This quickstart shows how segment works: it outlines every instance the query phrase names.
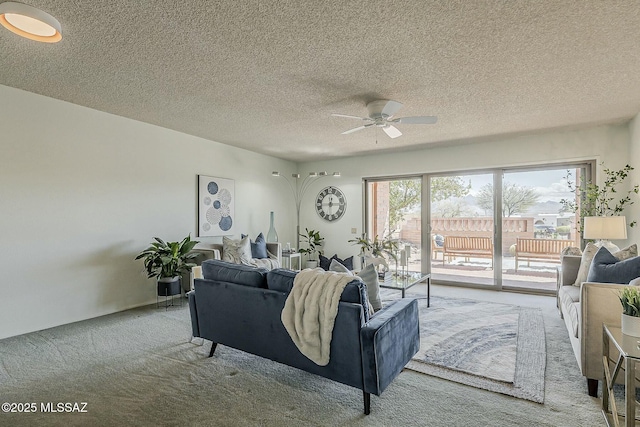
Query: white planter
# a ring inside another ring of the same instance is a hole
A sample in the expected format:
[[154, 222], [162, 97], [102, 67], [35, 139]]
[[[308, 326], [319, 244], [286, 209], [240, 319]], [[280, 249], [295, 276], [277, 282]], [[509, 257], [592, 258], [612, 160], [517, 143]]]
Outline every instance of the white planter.
[[636, 337], [640, 337], [640, 317], [629, 316], [622, 313], [621, 318], [621, 329], [623, 334]]
[[311, 268], [309, 269], [317, 268], [318, 266], [318, 261], [306, 261], [306, 268]]

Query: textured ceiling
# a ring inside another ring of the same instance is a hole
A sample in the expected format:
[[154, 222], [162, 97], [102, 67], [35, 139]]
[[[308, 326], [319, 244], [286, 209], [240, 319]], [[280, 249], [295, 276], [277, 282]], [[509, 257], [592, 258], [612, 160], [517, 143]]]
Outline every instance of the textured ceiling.
[[[329, 0], [245, 1], [23, 0], [56, 16], [63, 28], [63, 41], [53, 45], [35, 43], [0, 28], [0, 84], [6, 85], [274, 156], [301, 161], [479, 140], [494, 135], [519, 134], [626, 121], [640, 111], [640, 4], [637, 0], [413, 1]], [[397, 125], [404, 135], [392, 140], [375, 127], [345, 136], [339, 133], [361, 124], [356, 120], [329, 116], [333, 113], [366, 116], [366, 102], [379, 98], [397, 100], [405, 105], [396, 116], [438, 115], [436, 125]]]

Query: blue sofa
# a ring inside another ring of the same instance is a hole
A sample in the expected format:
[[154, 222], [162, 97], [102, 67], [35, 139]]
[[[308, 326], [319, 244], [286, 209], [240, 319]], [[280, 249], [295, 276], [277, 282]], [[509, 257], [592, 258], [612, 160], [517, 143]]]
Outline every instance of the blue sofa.
[[281, 312], [288, 294], [292, 287], [296, 272], [284, 269], [267, 270], [215, 260], [207, 260], [202, 263], [203, 279], [194, 280], [194, 290], [188, 294], [192, 325], [193, 335], [213, 342], [209, 356], [213, 356], [216, 346], [220, 344], [238, 349], [316, 374], [362, 390], [364, 399], [364, 414], [370, 414], [370, 394], [380, 395], [419, 349], [419, 326], [417, 301], [413, 299], [402, 299], [386, 307], [369, 318], [365, 285], [357, 278], [347, 285], [342, 294], [335, 323], [330, 353], [330, 362], [325, 366], [319, 366], [302, 354], [294, 344], [281, 321]]

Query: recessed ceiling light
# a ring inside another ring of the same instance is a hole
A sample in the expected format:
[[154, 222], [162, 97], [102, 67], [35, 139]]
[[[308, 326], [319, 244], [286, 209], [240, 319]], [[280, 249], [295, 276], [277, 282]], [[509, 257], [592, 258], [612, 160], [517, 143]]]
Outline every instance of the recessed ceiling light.
[[14, 33], [26, 38], [37, 41], [49, 43], [55, 43], [62, 39], [60, 23], [52, 16], [45, 12], [36, 8], [21, 3], [13, 2], [0, 3], [0, 24]]

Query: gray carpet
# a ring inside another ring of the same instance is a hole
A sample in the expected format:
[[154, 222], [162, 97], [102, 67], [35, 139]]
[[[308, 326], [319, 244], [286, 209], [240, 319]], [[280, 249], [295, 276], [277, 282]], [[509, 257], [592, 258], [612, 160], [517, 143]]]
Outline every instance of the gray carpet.
[[430, 308], [426, 308], [426, 300], [420, 300], [420, 329], [421, 341], [420, 350], [407, 367], [416, 371], [480, 388], [540, 403], [544, 403], [544, 376], [546, 360], [544, 325], [541, 309], [482, 301], [433, 297]]
[[590, 398], [586, 392], [586, 382], [579, 372], [567, 336], [567, 332], [555, 309], [555, 299], [548, 298], [548, 308], [543, 309], [547, 351], [545, 401], [543, 405], [475, 388], [408, 370], [402, 372], [380, 397], [371, 396], [371, 415], [365, 417], [362, 412], [362, 395], [359, 390], [220, 345], [213, 358], [207, 358], [209, 343], [203, 346], [189, 342], [190, 321], [187, 307], [167, 310], [147, 307], [11, 338], [0, 340], [0, 397], [5, 402], [87, 402], [87, 413], [62, 413], [0, 414], [1, 426], [334, 426], [589, 426], [602, 425], [598, 399]]

